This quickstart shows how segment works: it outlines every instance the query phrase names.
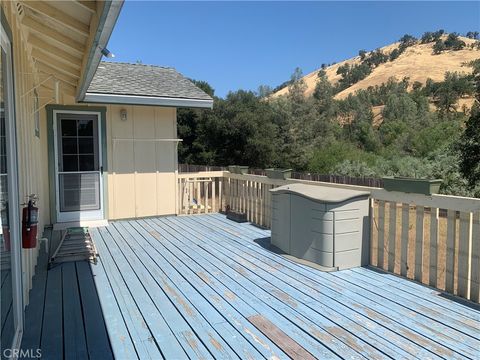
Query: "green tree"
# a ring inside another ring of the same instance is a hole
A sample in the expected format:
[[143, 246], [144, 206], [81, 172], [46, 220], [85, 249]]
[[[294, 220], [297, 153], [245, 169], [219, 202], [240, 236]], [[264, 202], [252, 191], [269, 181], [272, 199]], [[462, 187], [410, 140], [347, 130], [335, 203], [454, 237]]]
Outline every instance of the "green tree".
[[435, 54], [439, 54], [447, 49], [447, 48], [443, 40], [438, 38], [433, 46], [433, 53]]
[[401, 37], [399, 41], [400, 41], [401, 45], [402, 45], [405, 47], [407, 47], [415, 45], [417, 40], [415, 37], [409, 34], [405, 34], [405, 35]]
[[459, 142], [458, 148], [461, 154], [460, 161], [460, 170], [463, 175], [468, 181], [468, 182], [471, 187], [480, 184], [480, 110], [477, 105], [472, 111], [472, 113], [466, 124], [464, 132]]
[[431, 32], [425, 32], [422, 36], [420, 40], [421, 44], [424, 44], [429, 43], [434, 41], [434, 34]]
[[446, 48], [451, 49], [456, 51], [459, 50], [463, 49], [466, 45], [466, 43], [460, 39], [458, 34], [456, 33], [450, 33], [447, 37], [447, 38], [444, 42]]
[[470, 186], [473, 187], [480, 184], [480, 58], [470, 63], [473, 68], [472, 75], [473, 81], [475, 88], [475, 103], [472, 109], [470, 118], [468, 120], [465, 125], [465, 129], [460, 139], [457, 147], [460, 153], [460, 171], [467, 180]]
[[479, 32], [477, 31], [469, 31], [466, 33], [466, 37], [469, 37], [467, 38], [478, 40], [479, 38]]
[[304, 102], [305, 98], [305, 93], [307, 86], [303, 78], [303, 73], [301, 69], [297, 67], [291, 76], [288, 95], [291, 100], [295, 102], [300, 103]]

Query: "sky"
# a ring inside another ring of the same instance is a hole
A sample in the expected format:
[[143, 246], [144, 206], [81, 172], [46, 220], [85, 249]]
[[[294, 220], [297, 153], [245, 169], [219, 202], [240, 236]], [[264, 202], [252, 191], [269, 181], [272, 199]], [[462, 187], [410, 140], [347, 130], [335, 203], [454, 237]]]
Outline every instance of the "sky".
[[185, 76], [193, 79], [207, 81], [215, 90], [215, 95], [223, 97], [230, 91], [241, 89], [257, 90], [260, 85], [276, 86], [289, 79], [295, 68], [300, 67], [305, 75], [319, 68], [322, 63], [338, 62], [357, 55], [359, 49], [372, 50], [394, 42], [407, 33], [418, 37], [424, 32], [440, 29], [463, 34], [471, 30], [480, 30], [480, 2], [440, 1], [415, 2], [411, 1], [341, 2], [265, 2], [206, 2], [200, 1], [188, 2], [140, 1], [126, 0], [107, 48], [116, 55], [113, 61], [130, 62], [174, 67]]

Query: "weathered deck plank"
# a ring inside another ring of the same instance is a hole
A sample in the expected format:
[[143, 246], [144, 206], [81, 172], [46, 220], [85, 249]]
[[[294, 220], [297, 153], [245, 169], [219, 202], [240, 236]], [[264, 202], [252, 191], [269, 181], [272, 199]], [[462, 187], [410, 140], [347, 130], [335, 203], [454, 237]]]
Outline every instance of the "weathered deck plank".
[[64, 339], [64, 356], [69, 359], [76, 358], [88, 358], [88, 353], [85, 336], [85, 330], [82, 315], [82, 308], [78, 286], [76, 281], [71, 281], [76, 279], [76, 270], [75, 263], [72, 262], [63, 264], [62, 278], [63, 294], [63, 317]]
[[[30, 295], [30, 302], [25, 311], [25, 324], [21, 347], [25, 354], [36, 354], [37, 348], [41, 351], [42, 359], [78, 359], [95, 358], [108, 359], [113, 357], [110, 345], [89, 264], [85, 261], [64, 263], [47, 270], [48, 260], [48, 254], [43, 246], [39, 253], [36, 270]], [[61, 236], [59, 231], [52, 232], [47, 229], [43, 235], [53, 241]]]
[[[369, 315], [370, 308], [363, 309], [356, 301], [357, 294], [352, 294], [352, 297], [343, 297], [341, 293], [339, 294], [325, 288], [321, 285], [304, 280], [303, 283], [296, 280], [301, 278], [299, 274], [290, 272], [284, 267], [278, 263], [272, 261], [267, 257], [258, 257], [256, 262], [259, 266], [264, 267], [269, 271], [274, 272], [276, 276], [280, 277], [282, 272], [292, 276], [288, 278], [284, 278], [285, 284], [294, 284], [306, 294], [310, 296], [308, 304], [314, 308], [318, 308], [323, 310], [327, 306], [338, 311], [330, 316], [338, 321], [343, 316], [348, 316], [358, 322], [364, 324], [366, 328], [375, 333], [375, 326], [371, 325], [376, 323], [364, 316], [363, 319], [353, 312], [350, 308], [354, 309], [357, 311], [364, 310], [362, 315]], [[393, 347], [382, 339], [389, 339], [400, 348], [404, 348], [410, 352], [410, 356], [414, 354], [420, 354], [424, 353], [424, 349], [420, 347], [413, 347], [405, 339], [400, 337], [393, 332], [387, 333], [383, 332], [382, 326], [378, 328], [380, 337], [372, 339], [377, 346], [381, 346], [383, 342], [383, 348], [387, 353], [393, 350], [397, 351], [396, 358], [403, 352], [398, 348]], [[298, 264], [293, 263], [285, 259], [285, 263], [289, 265], [293, 265], [294, 268], [298, 268]], [[334, 303], [340, 299], [344, 299], [343, 303], [347, 306], [342, 306], [342, 303]], [[365, 336], [364, 332], [356, 330], [358, 335]], [[308, 268], [304, 270], [308, 273], [313, 272]], [[300, 298], [305, 297], [301, 295], [293, 298]], [[318, 287], [322, 288], [321, 292], [317, 291]], [[391, 349], [385, 349], [385, 345], [389, 347]], [[223, 246], [228, 246], [224, 241]], [[431, 354], [425, 354], [425, 356], [431, 356]], [[327, 297], [323, 294], [327, 294], [330, 298]], [[321, 301], [318, 304], [316, 300]], [[393, 327], [393, 330], [399, 330]], [[248, 248], [245, 252], [250, 251]], [[265, 266], [270, 266], [270, 269]], [[307, 286], [312, 288], [311, 290]]]
[[[251, 282], [243, 283], [248, 287], [256, 289], [255, 293], [267, 301], [273, 299], [273, 307], [290, 308], [298, 322], [311, 331], [320, 340], [329, 343], [333, 350], [338, 353], [348, 353], [345, 347], [349, 347], [368, 358], [383, 357], [381, 353], [370, 345], [346, 330], [348, 329], [366, 337], [375, 336], [370, 332], [366, 332], [354, 322], [346, 321], [340, 313], [336, 313], [327, 307], [323, 307], [321, 313], [314, 311], [316, 306], [309, 306], [308, 302], [315, 299], [307, 299], [304, 294], [282, 280], [274, 267], [269, 269], [274, 275], [256, 265], [247, 258], [243, 258], [230, 251], [222, 250], [229, 247], [225, 242], [220, 246], [214, 243], [208, 243], [212, 248], [210, 261], [216, 261], [212, 258], [217, 258], [221, 267], [230, 268], [241, 274]], [[197, 230], [198, 239], [203, 242], [196, 245], [201, 246], [210, 241]], [[167, 227], [169, 222], [175, 222], [171, 219], [160, 219]], [[396, 354], [401, 353], [400, 349], [396, 349]], [[359, 356], [352, 352], [351, 356]], [[182, 229], [176, 228], [177, 232]]]
[[[407, 359], [476, 358], [479, 343], [479, 310], [439, 296], [439, 292], [402, 278], [364, 268], [334, 273], [325, 273], [271, 252], [261, 246], [263, 239], [269, 237], [270, 232], [247, 224], [237, 224], [216, 213], [199, 216], [157, 218], [115, 222], [91, 232], [100, 252], [100, 264], [91, 265], [114, 352], [116, 347], [126, 345], [111, 339], [120, 334], [128, 334], [127, 344], [139, 358], [155, 358], [155, 353], [170, 359], [174, 348], [189, 357], [285, 358], [294, 355], [321, 358], [381, 359], [386, 358]], [[117, 334], [108, 321], [114, 321], [120, 330]], [[149, 341], [149, 333], [155, 341]]]
[[[261, 356], [247, 340], [238, 332], [234, 328], [227, 320], [224, 314], [217, 310], [213, 305], [215, 298], [204, 297], [203, 293], [199, 287], [191, 285], [197, 276], [187, 277], [179, 272], [176, 266], [172, 266], [166, 259], [157, 257], [154, 262], [142, 248], [150, 246], [147, 244], [141, 245], [135, 240], [128, 243], [139, 254], [143, 254], [142, 258], [154, 276], [159, 285], [167, 289], [171, 300], [178, 303], [183, 307], [188, 306], [189, 312], [189, 317], [198, 312], [196, 321], [200, 321], [204, 324], [208, 323], [212, 323], [212, 329], [219, 334], [213, 338], [210, 335], [205, 339], [207, 343], [213, 342], [216, 347], [221, 346], [232, 347], [236, 354], [242, 358], [257, 358]], [[129, 229], [124, 229], [132, 235], [136, 233], [133, 228]], [[204, 329], [209, 327], [203, 325]]]
[[[367, 296], [372, 295], [369, 291], [365, 291], [353, 284], [346, 282], [342, 282], [342, 286], [336, 288], [340, 292], [351, 291], [348, 289], [353, 288], [354, 292], [346, 293], [350, 298], [355, 300], [354, 306], [360, 304], [369, 306], [369, 310], [380, 311], [382, 315], [387, 314], [392, 319], [397, 321], [400, 330], [402, 330], [402, 325], [410, 326], [411, 321], [404, 320], [417, 317], [418, 313], [412, 312], [407, 312], [399, 306], [395, 310], [402, 312], [406, 317], [399, 316], [396, 312], [392, 312], [389, 308], [384, 306], [385, 299], [378, 297], [374, 299], [378, 302], [371, 301]], [[442, 333], [436, 330], [436, 326], [443, 325], [433, 321], [426, 325], [424, 323], [429, 318], [421, 318], [421, 321], [416, 321], [413, 323], [419, 327], [413, 330], [426, 331], [431, 337], [431, 339], [435, 339], [441, 343], [446, 340], [453, 348], [460, 347], [469, 353], [472, 349], [458, 344], [457, 337], [447, 337]], [[296, 264], [292, 265], [288, 260], [283, 260], [283, 263], [301, 272], [309, 278], [313, 278], [320, 276], [318, 287], [332, 281], [331, 277], [345, 272], [331, 273], [322, 273], [317, 271], [305, 270], [305, 268]], [[242, 237], [242, 233], [234, 230], [238, 225], [224, 220], [216, 215], [212, 226], [209, 231], [215, 231], [219, 229], [223, 230], [226, 237]], [[430, 342], [425, 345], [433, 346], [432, 350], [439, 351], [442, 347], [437, 349], [438, 345], [434, 342]], [[251, 231], [258, 234], [262, 234], [265, 232], [254, 227], [250, 227]], [[208, 221], [201, 221], [197, 218], [190, 218], [195, 221], [199, 222], [203, 225], [208, 224]], [[260, 250], [258, 253], [265, 257], [272, 256]], [[332, 289], [335, 289], [336, 284], [331, 282]], [[371, 271], [367, 269], [359, 269], [359, 271]], [[258, 246], [253, 245], [252, 249], [258, 248]], [[359, 298], [358, 293], [364, 295]], [[414, 332], [410, 336], [417, 336]], [[263, 263], [264, 259], [258, 263]], [[339, 282], [336, 278], [334, 282]], [[401, 278], [405, 282], [410, 282]]]

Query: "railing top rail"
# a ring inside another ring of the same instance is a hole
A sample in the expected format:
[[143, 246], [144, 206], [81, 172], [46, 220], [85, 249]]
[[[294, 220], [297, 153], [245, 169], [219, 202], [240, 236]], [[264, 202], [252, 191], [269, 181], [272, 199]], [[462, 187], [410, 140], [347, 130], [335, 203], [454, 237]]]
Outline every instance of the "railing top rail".
[[179, 173], [176, 178], [183, 179], [194, 179], [198, 178], [215, 177], [223, 177], [225, 176], [224, 171], [207, 171], [203, 172], [185, 173]]
[[224, 173], [227, 178], [250, 181], [254, 181], [260, 183], [280, 186], [295, 183], [299, 183], [336, 188], [349, 189], [363, 191], [369, 191], [373, 199], [416, 205], [461, 211], [471, 212], [480, 211], [480, 199], [474, 198], [447, 195], [435, 194], [429, 196], [420, 194], [387, 191], [382, 188], [376, 188], [363, 186], [323, 182], [297, 179], [272, 179], [265, 176], [248, 174], [234, 174], [227, 171]]

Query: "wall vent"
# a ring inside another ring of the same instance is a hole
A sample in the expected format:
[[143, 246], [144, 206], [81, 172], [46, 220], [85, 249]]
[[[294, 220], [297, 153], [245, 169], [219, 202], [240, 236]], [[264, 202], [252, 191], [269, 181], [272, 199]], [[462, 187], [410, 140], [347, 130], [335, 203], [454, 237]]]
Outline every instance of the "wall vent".
[[16, 9], [18, 14], [21, 20], [23, 18], [24, 14], [25, 13], [23, 4], [21, 2], [17, 1], [16, 4]]

